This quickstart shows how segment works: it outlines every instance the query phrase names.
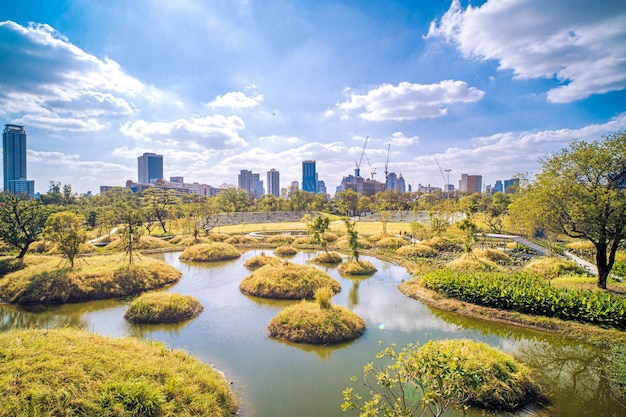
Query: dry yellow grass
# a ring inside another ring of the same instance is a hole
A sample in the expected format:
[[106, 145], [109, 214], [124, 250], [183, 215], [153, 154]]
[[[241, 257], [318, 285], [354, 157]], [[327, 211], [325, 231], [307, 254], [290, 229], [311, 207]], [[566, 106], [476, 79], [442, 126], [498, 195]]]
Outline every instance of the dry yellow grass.
[[501, 250], [487, 248], [483, 249], [474, 250], [474, 254], [478, 257], [484, 259], [500, 264], [504, 264], [510, 261], [510, 258], [508, 254]]
[[297, 254], [297, 250], [293, 247], [288, 245], [278, 246], [274, 251], [274, 254], [277, 256], [284, 257], [289, 256], [293, 256]]
[[376, 272], [377, 270], [371, 262], [367, 261], [360, 260], [358, 261], [354, 260], [350, 260], [341, 264], [338, 268], [338, 271], [345, 275], [362, 276], [366, 275], [370, 275]]
[[143, 294], [135, 299], [128, 308], [124, 316], [128, 320], [132, 322], [145, 323], [165, 323], [183, 321], [197, 316], [202, 312], [203, 307], [197, 299], [191, 296], [174, 293], [155, 292]]
[[311, 258], [311, 262], [315, 263], [324, 264], [336, 264], [342, 262], [342, 258], [340, 254], [336, 252], [330, 251], [328, 252], [322, 252], [317, 255], [312, 259]]
[[244, 262], [244, 266], [249, 269], [257, 269], [262, 267], [266, 265], [278, 265], [282, 263], [280, 259], [274, 256], [269, 256], [264, 253], [260, 253], [262, 254], [250, 258]]
[[233, 245], [238, 244], [258, 244], [259, 240], [251, 236], [247, 235], [233, 235], [226, 239], [224, 242], [225, 243]]
[[404, 246], [397, 249], [396, 252], [398, 255], [403, 256], [408, 258], [423, 257], [429, 257], [436, 256], [437, 252], [432, 247], [418, 243], [418, 244]]
[[181, 275], [179, 271], [162, 261], [142, 256], [131, 265], [124, 263], [122, 255], [109, 255], [77, 259], [73, 269], [64, 266], [64, 261], [58, 257], [46, 256], [31, 256], [26, 259], [24, 268], [6, 275], [0, 282], [0, 301], [19, 304], [56, 304], [126, 296], [161, 287], [178, 281]]
[[178, 258], [182, 260], [196, 262], [215, 262], [239, 258], [241, 254], [233, 245], [222, 242], [212, 242], [210, 243], [203, 243], [186, 248]]
[[587, 275], [586, 271], [573, 262], [565, 259], [553, 257], [543, 257], [534, 259], [524, 266], [523, 271], [538, 275], [546, 279], [554, 279], [560, 276], [567, 275]]
[[[172, 244], [165, 240], [161, 239], [151, 236], [141, 236], [138, 244], [134, 248], [135, 250], [158, 249], [164, 248], [173, 246]], [[125, 250], [122, 243], [121, 239], [117, 238], [112, 241], [106, 248], [113, 251], [121, 251]]]
[[295, 242], [295, 236], [285, 235], [274, 235], [276, 236], [271, 236], [265, 239], [265, 243], [272, 244], [276, 244], [289, 245]]
[[459, 272], [476, 271], [497, 271], [501, 268], [494, 262], [490, 261], [486, 259], [480, 258], [473, 256], [469, 256], [466, 254], [464, 254], [459, 257], [445, 264], [446, 268]]

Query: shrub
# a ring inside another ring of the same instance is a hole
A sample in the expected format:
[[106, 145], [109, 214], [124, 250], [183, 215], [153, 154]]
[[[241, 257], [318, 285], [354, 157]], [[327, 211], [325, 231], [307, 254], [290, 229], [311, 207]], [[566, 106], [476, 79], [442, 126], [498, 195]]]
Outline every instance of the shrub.
[[[371, 363], [364, 367], [362, 382], [370, 391], [371, 398], [364, 401], [360, 395], [353, 395], [353, 388], [348, 388], [343, 392], [344, 400], [342, 410], [358, 409], [370, 415], [401, 416], [414, 415], [413, 411], [423, 408], [434, 416], [442, 415], [449, 406], [472, 406], [492, 410], [514, 410], [528, 404], [541, 403], [545, 398], [538, 385], [531, 376], [529, 369], [509, 355], [485, 344], [466, 340], [442, 340], [429, 342], [421, 346], [409, 345], [399, 351], [392, 346], [379, 353], [376, 358], [386, 360], [385, 365], [375, 366]], [[352, 381], [359, 380], [353, 376]]]
[[401, 256], [404, 256], [408, 258], [423, 257], [431, 257], [436, 255], [437, 253], [432, 247], [421, 244], [417, 244], [413, 245], [409, 245], [401, 247], [396, 250], [396, 253]]
[[242, 280], [239, 287], [242, 292], [252, 295], [261, 297], [281, 299], [301, 299], [303, 298], [312, 299], [317, 289], [323, 287], [330, 287], [335, 293], [340, 291], [341, 287], [339, 283], [325, 272], [313, 266], [294, 264], [283, 264], [279, 265], [267, 265], [258, 269]]
[[397, 249], [404, 246], [409, 245], [409, 242], [408, 242], [402, 238], [396, 237], [387, 237], [378, 241], [376, 244], [377, 247], [396, 250]]
[[125, 313], [124, 317], [131, 322], [150, 323], [161, 323], [183, 321], [197, 316], [202, 312], [203, 307], [198, 300], [191, 296], [172, 293], [155, 292], [141, 295], [133, 301]]
[[221, 261], [239, 258], [241, 254], [233, 245], [226, 243], [214, 242], [212, 243], [205, 243], [192, 246], [184, 250], [179, 257], [180, 260], [199, 262], [212, 262]]
[[587, 273], [584, 269], [580, 267], [574, 262], [560, 258], [550, 257], [543, 257], [541, 258], [533, 259], [523, 267], [523, 271], [533, 274], [538, 275], [548, 280], [556, 278], [562, 275], [586, 275]]
[[466, 254], [462, 254], [462, 255], [455, 259], [446, 263], [446, 268], [455, 271], [459, 272], [480, 271], [496, 271], [500, 269], [497, 264], [491, 261]]
[[291, 246], [279, 246], [274, 250], [274, 254], [278, 256], [284, 257], [287, 256], [293, 256], [297, 254], [297, 250]]
[[323, 264], [334, 264], [341, 263], [343, 259], [340, 254], [336, 252], [331, 251], [329, 252], [322, 252], [315, 256], [310, 262], [316, 263]]
[[352, 275], [357, 276], [366, 275], [370, 275], [376, 272], [377, 270], [371, 262], [367, 261], [360, 260], [358, 261], [354, 260], [350, 260], [341, 264], [338, 268], [338, 271], [346, 275]]
[[298, 343], [329, 344], [354, 339], [362, 335], [365, 329], [365, 323], [363, 319], [346, 308], [339, 306], [331, 306], [322, 309], [317, 303], [304, 301], [287, 307], [271, 320], [268, 326], [268, 330], [271, 336], [284, 339]]
[[615, 327], [621, 330], [626, 330], [626, 298], [613, 296], [608, 292], [555, 287], [541, 277], [525, 273], [512, 274], [479, 272], [456, 272], [448, 269], [435, 271], [422, 276], [421, 281], [424, 286], [450, 297], [474, 304], [514, 311], [527, 314], [539, 315], [599, 325]]
[[318, 303], [320, 308], [324, 309], [328, 309], [332, 306], [331, 299], [334, 294], [331, 288], [327, 287], [321, 287], [316, 290], [314, 295], [315, 299]]

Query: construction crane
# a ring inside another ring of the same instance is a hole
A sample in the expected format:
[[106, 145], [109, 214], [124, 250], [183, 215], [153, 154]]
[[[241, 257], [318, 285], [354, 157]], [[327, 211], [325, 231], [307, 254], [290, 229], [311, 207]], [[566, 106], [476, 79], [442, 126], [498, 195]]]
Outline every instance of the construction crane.
[[[445, 177], [444, 172], [442, 169], [438, 160], [435, 156], [433, 156], [437, 164], [438, 168], [440, 172], [446, 188], [448, 184], [447, 185], [446, 175]], [[446, 170], [447, 172], [449, 171], [447, 170]]]
[[385, 164], [384, 168], [385, 167], [384, 173], [385, 175], [385, 183], [387, 182], [388, 174], [389, 174], [388, 170], [389, 154], [390, 147], [390, 143], [388, 144], [387, 155]]
[[372, 167], [371, 163], [370, 162], [368, 156], [367, 158], [367, 154], [365, 154], [365, 157], [367, 161], [370, 168], [371, 178], [373, 180], [376, 173], [376, 169]]
[[364, 142], [362, 153], [360, 157], [359, 162], [355, 161], [356, 166], [355, 173], [355, 177], [360, 177], [360, 167], [362, 162], [363, 156], [364, 158], [366, 146], [369, 138], [369, 136], [367, 136]]

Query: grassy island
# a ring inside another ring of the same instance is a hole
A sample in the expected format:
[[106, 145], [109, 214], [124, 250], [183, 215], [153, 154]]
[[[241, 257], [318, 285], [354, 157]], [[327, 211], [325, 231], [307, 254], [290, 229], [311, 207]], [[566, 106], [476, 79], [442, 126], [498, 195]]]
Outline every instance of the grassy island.
[[203, 307], [197, 299], [191, 296], [174, 293], [155, 292], [141, 295], [133, 301], [127, 310], [124, 317], [131, 322], [144, 323], [163, 323], [183, 321], [197, 316], [202, 312]]
[[341, 306], [329, 306], [325, 309], [316, 302], [304, 301], [303, 302], [287, 307], [271, 320], [268, 326], [269, 333], [274, 337], [288, 340], [297, 343], [330, 344], [353, 339], [360, 337], [365, 329], [365, 323], [363, 319], [351, 311]]
[[323, 287], [329, 287], [335, 293], [339, 292], [341, 288], [339, 283], [325, 272], [313, 266], [294, 264], [283, 264], [279, 265], [267, 265], [255, 271], [250, 275], [244, 278], [239, 287], [242, 292], [252, 295], [260, 297], [280, 299], [301, 299], [305, 298], [309, 299], [313, 298], [316, 290]]
[[339, 253], [332, 251], [327, 252], [318, 253], [314, 258], [310, 261], [314, 263], [327, 264], [334, 264], [341, 263], [343, 259]]
[[132, 338], [117, 339], [74, 330], [13, 330], [0, 333], [0, 343], [4, 360], [0, 360], [0, 389], [3, 404], [0, 408], [0, 416], [26, 417], [35, 415], [44, 417], [78, 415], [101, 416], [204, 416], [231, 417], [238, 409], [237, 400], [221, 373], [193, 358], [184, 351], [170, 350], [159, 343], [148, 343]]
[[278, 246], [274, 251], [275, 256], [286, 257], [293, 256], [297, 254], [297, 250], [292, 246], [288, 245], [284, 245], [282, 246]]
[[0, 302], [28, 305], [33, 304], [56, 304], [77, 302], [126, 296], [162, 287], [178, 281], [182, 275], [178, 270], [162, 261], [146, 257], [137, 260], [132, 264], [120, 263], [121, 256], [112, 255], [108, 256], [95, 256], [77, 260], [74, 268], [69, 268], [60, 258], [52, 256], [31, 256], [24, 260], [24, 268], [7, 274], [0, 279]]
[[371, 262], [367, 261], [359, 260], [352, 260], [341, 264], [338, 268], [339, 272], [346, 275], [369, 275], [375, 273], [377, 270]]
[[239, 258], [241, 254], [232, 244], [220, 242], [214, 242], [210, 243], [203, 243], [186, 248], [178, 258], [185, 261], [200, 262], [214, 262], [234, 259]]
[[249, 269], [257, 269], [269, 264], [270, 265], [279, 265], [282, 261], [278, 258], [274, 256], [269, 256], [264, 253], [260, 254], [249, 259], [244, 262], [244, 266]]

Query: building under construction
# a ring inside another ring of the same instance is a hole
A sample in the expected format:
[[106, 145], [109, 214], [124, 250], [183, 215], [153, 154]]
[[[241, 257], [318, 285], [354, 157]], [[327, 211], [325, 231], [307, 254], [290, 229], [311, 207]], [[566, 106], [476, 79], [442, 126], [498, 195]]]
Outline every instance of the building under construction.
[[[361, 156], [359, 162], [355, 161], [356, 167], [354, 171], [354, 175], [350, 175], [343, 178], [340, 185], [336, 189], [336, 193], [349, 189], [353, 190], [359, 194], [366, 196], [372, 196], [379, 192], [386, 190], [386, 184], [373, 179], [376, 172], [371, 165], [365, 153], [365, 149], [369, 138], [369, 135], [365, 140]], [[364, 156], [366, 158], [371, 170], [371, 179], [363, 178], [360, 174], [360, 167]], [[387, 164], [385, 164], [385, 174], [387, 174]]]

